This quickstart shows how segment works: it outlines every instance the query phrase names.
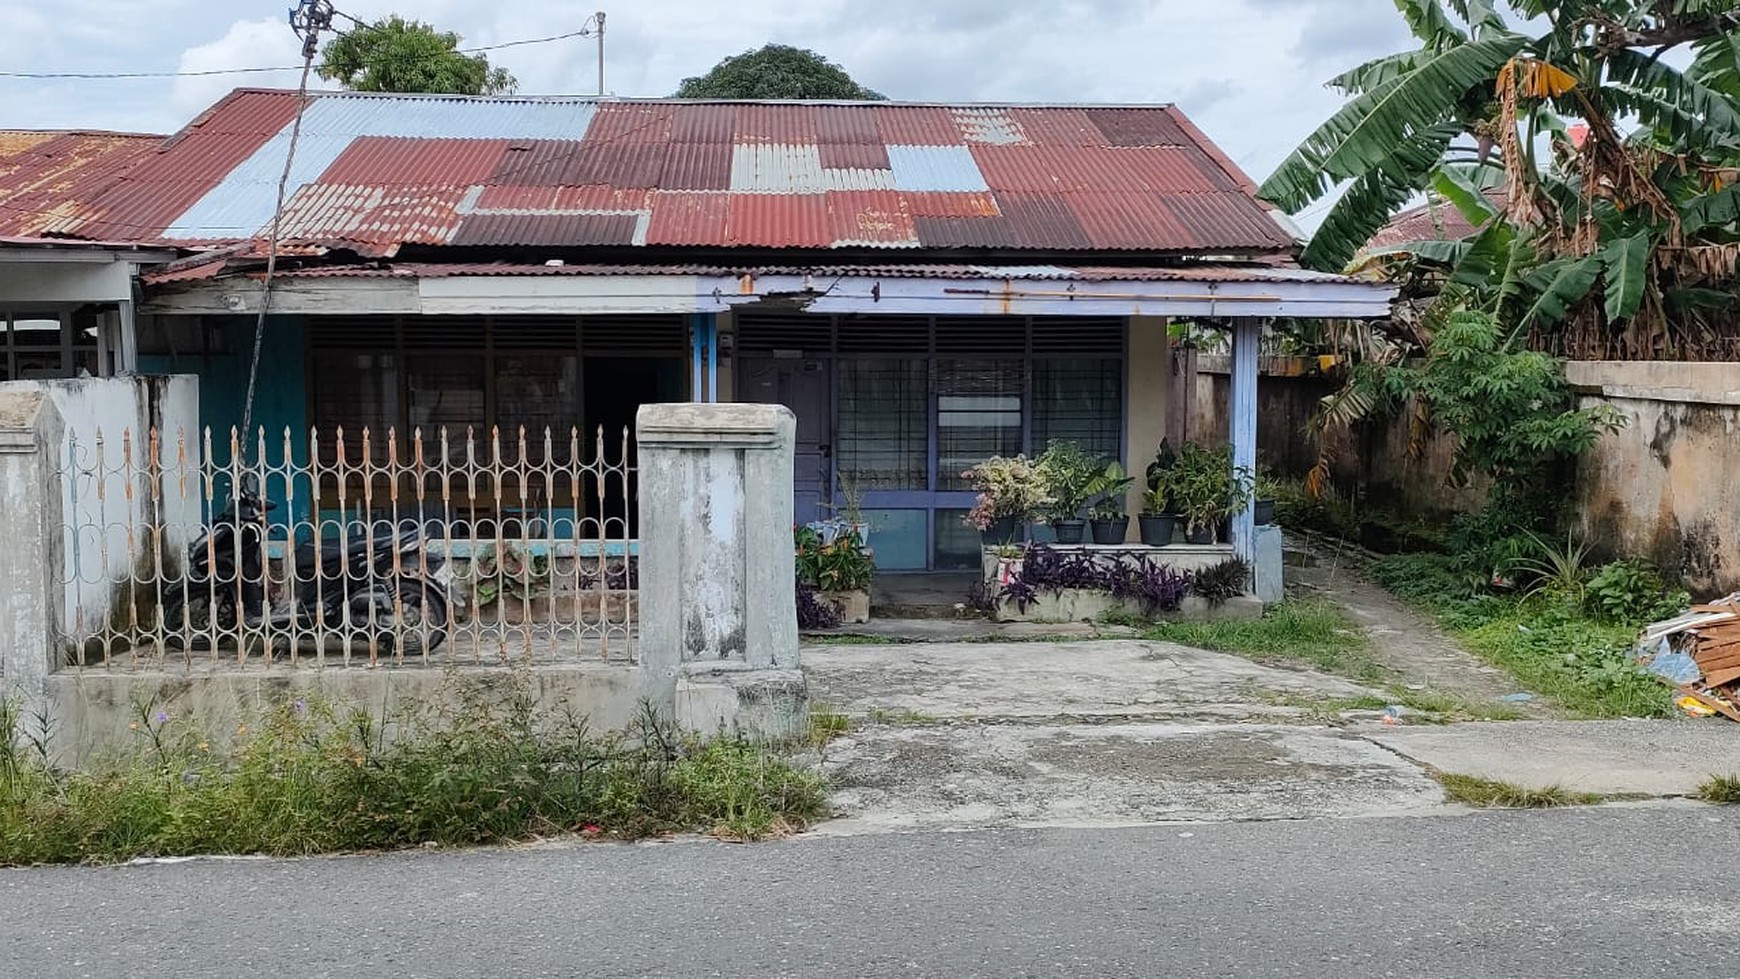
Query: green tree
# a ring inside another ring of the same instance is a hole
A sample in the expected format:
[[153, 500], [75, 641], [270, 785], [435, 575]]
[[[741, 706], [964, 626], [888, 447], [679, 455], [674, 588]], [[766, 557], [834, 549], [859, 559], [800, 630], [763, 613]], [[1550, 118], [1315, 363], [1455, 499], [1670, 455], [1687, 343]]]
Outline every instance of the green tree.
[[704, 75], [684, 79], [674, 95], [679, 98], [708, 99], [806, 100], [886, 100], [886, 96], [861, 86], [840, 67], [813, 51], [779, 44], [769, 44], [761, 48], [726, 58]]
[[[1580, 357], [1681, 357], [1729, 349], [1740, 343], [1740, 320], [1732, 315], [1740, 206], [1730, 176], [1740, 161], [1740, 0], [1518, 0], [1502, 7], [1493, 0], [1395, 0], [1419, 46], [1360, 65], [1331, 81], [1350, 101], [1302, 143], [1261, 188], [1265, 197], [1295, 213], [1345, 187], [1303, 255], [1307, 265], [1343, 269], [1399, 205], [1425, 190], [1478, 221], [1494, 216], [1485, 190], [1502, 188], [1502, 212], [1469, 241], [1388, 249], [1414, 264], [1405, 271], [1454, 285], [1455, 302], [1486, 310], [1538, 347]], [[1662, 55], [1678, 50], [1692, 56], [1688, 71], [1677, 70]]]
[[518, 82], [505, 69], [491, 66], [484, 54], [464, 54], [458, 49], [462, 39], [455, 33], [438, 31], [429, 24], [392, 15], [371, 25], [358, 27], [326, 44], [317, 72], [323, 79], [334, 80], [355, 91], [491, 95], [513, 94]]

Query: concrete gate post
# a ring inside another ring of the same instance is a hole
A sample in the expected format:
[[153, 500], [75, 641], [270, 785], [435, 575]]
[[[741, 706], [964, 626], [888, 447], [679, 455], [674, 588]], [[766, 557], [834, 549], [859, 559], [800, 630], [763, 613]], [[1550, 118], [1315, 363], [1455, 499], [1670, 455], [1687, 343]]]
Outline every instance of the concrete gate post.
[[[46, 695], [47, 676], [61, 665], [54, 619], [62, 605], [59, 576], [64, 548], [62, 525], [62, 491], [57, 478], [57, 454], [62, 446], [62, 419], [45, 390], [32, 386], [0, 391], [0, 687], [0, 697], [21, 697], [31, 709]], [[0, 736], [12, 736], [17, 732], [0, 732]]]
[[657, 404], [640, 407], [637, 419], [640, 532], [639, 591], [641, 598], [640, 664], [651, 690], [669, 693], [665, 706], [681, 727], [705, 734], [732, 733], [766, 740], [801, 735], [806, 725], [805, 685], [798, 661], [793, 538], [795, 417], [785, 406], [758, 404]]

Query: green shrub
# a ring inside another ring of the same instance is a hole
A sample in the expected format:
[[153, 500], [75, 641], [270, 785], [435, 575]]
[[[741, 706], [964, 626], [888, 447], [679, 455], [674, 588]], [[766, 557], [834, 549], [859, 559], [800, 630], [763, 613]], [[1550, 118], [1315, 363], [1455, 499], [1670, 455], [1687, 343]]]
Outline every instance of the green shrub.
[[1598, 569], [1590, 578], [1585, 588], [1584, 607], [1590, 614], [1607, 621], [1640, 626], [1679, 614], [1690, 604], [1689, 595], [1682, 590], [1670, 591], [1654, 567], [1640, 560], [1627, 559], [1612, 562]]
[[196, 722], [141, 709], [137, 744], [82, 771], [64, 771], [10, 742], [0, 743], [0, 865], [127, 859], [140, 856], [231, 854], [293, 855], [406, 847], [429, 843], [451, 846], [504, 842], [572, 832], [630, 838], [688, 830], [749, 839], [801, 827], [826, 809], [821, 780], [764, 748], [723, 738], [704, 743], [678, 734], [648, 711], [630, 732], [594, 737], [581, 720], [537, 709], [523, 692], [501, 699], [484, 687], [463, 687], [453, 696], [394, 717], [400, 735], [388, 742], [371, 716], [308, 701], [282, 705], [236, 732], [233, 749], [222, 752]]

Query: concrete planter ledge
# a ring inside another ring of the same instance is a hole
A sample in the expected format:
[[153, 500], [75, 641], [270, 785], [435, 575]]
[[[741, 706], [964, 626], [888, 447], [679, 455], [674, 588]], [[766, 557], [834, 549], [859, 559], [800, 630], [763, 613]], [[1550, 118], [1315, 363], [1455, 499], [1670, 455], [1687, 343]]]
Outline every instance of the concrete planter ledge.
[[1212, 621], [1261, 618], [1265, 605], [1261, 600], [1250, 596], [1238, 596], [1216, 605], [1196, 596], [1186, 597], [1177, 611], [1157, 613], [1148, 617], [1140, 601], [1118, 599], [1103, 591], [1080, 589], [1065, 589], [1058, 592], [1043, 591], [1023, 612], [1014, 601], [998, 601], [992, 617], [998, 622], [1061, 623], [1098, 622], [1115, 613], [1121, 615], [1145, 616], [1157, 621]]

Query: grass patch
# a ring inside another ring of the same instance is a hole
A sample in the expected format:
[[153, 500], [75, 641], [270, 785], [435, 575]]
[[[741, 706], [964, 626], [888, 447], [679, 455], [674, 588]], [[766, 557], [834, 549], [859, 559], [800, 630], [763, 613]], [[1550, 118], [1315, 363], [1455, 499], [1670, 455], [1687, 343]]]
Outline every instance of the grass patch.
[[1533, 789], [1502, 781], [1448, 773], [1434, 773], [1433, 777], [1443, 786], [1447, 798], [1451, 801], [1478, 808], [1521, 809], [1553, 808], [1596, 804], [1605, 800], [1600, 794], [1575, 792], [1556, 786], [1545, 789]]
[[802, 644], [809, 645], [863, 646], [897, 645], [909, 644], [910, 640], [896, 637], [856, 634], [842, 634], [811, 633], [800, 636]]
[[1712, 775], [1699, 786], [1697, 797], [1703, 801], [1716, 804], [1731, 805], [1740, 804], [1740, 775]]
[[1384, 684], [1392, 675], [1372, 657], [1366, 636], [1335, 603], [1320, 599], [1299, 599], [1268, 606], [1259, 619], [1189, 622], [1167, 622], [1150, 625], [1145, 634], [1146, 639], [1238, 654], [1266, 664], [1305, 666], [1365, 683]]
[[1404, 724], [1446, 724], [1465, 721], [1505, 721], [1522, 719], [1526, 714], [1514, 705], [1474, 701], [1448, 694], [1391, 687], [1388, 695], [1377, 694], [1352, 697], [1311, 697], [1279, 692], [1269, 692], [1262, 695], [1264, 701], [1274, 706], [1301, 708], [1310, 720], [1331, 724], [1339, 722], [1346, 713], [1382, 711], [1394, 705], [1407, 708], [1402, 720]]
[[894, 726], [916, 727], [935, 726], [946, 723], [945, 719], [908, 709], [890, 710], [879, 708], [873, 708], [866, 713], [866, 720], [870, 723]]
[[1383, 558], [1371, 566], [1372, 576], [1393, 593], [1428, 612], [1466, 647], [1491, 665], [1504, 669], [1526, 688], [1541, 695], [1575, 717], [1602, 718], [1666, 716], [1673, 711], [1666, 686], [1642, 670], [1630, 655], [1637, 633], [1637, 624], [1608, 622], [1589, 617], [1563, 599], [1550, 594], [1519, 596], [1470, 593], [1468, 581], [1452, 572], [1447, 556], [1414, 554]]
[[[0, 865], [118, 861], [147, 856], [238, 854], [290, 855], [502, 843], [570, 833], [630, 839], [691, 830], [750, 840], [794, 831], [826, 813], [822, 779], [763, 747], [724, 738], [704, 742], [679, 734], [649, 711], [628, 733], [594, 736], [581, 720], [537, 709], [528, 694], [461, 686], [452, 698], [394, 716], [395, 738], [372, 716], [310, 701], [283, 704], [238, 730], [223, 746], [197, 723], [150, 707], [140, 708], [134, 745], [77, 772], [54, 767], [46, 745], [33, 750], [0, 738]], [[13, 731], [16, 709], [0, 709], [0, 731]]]
[[809, 715], [809, 741], [812, 746], [820, 746], [825, 745], [834, 739], [849, 733], [853, 726], [850, 718], [843, 714], [823, 708], [812, 708]]

